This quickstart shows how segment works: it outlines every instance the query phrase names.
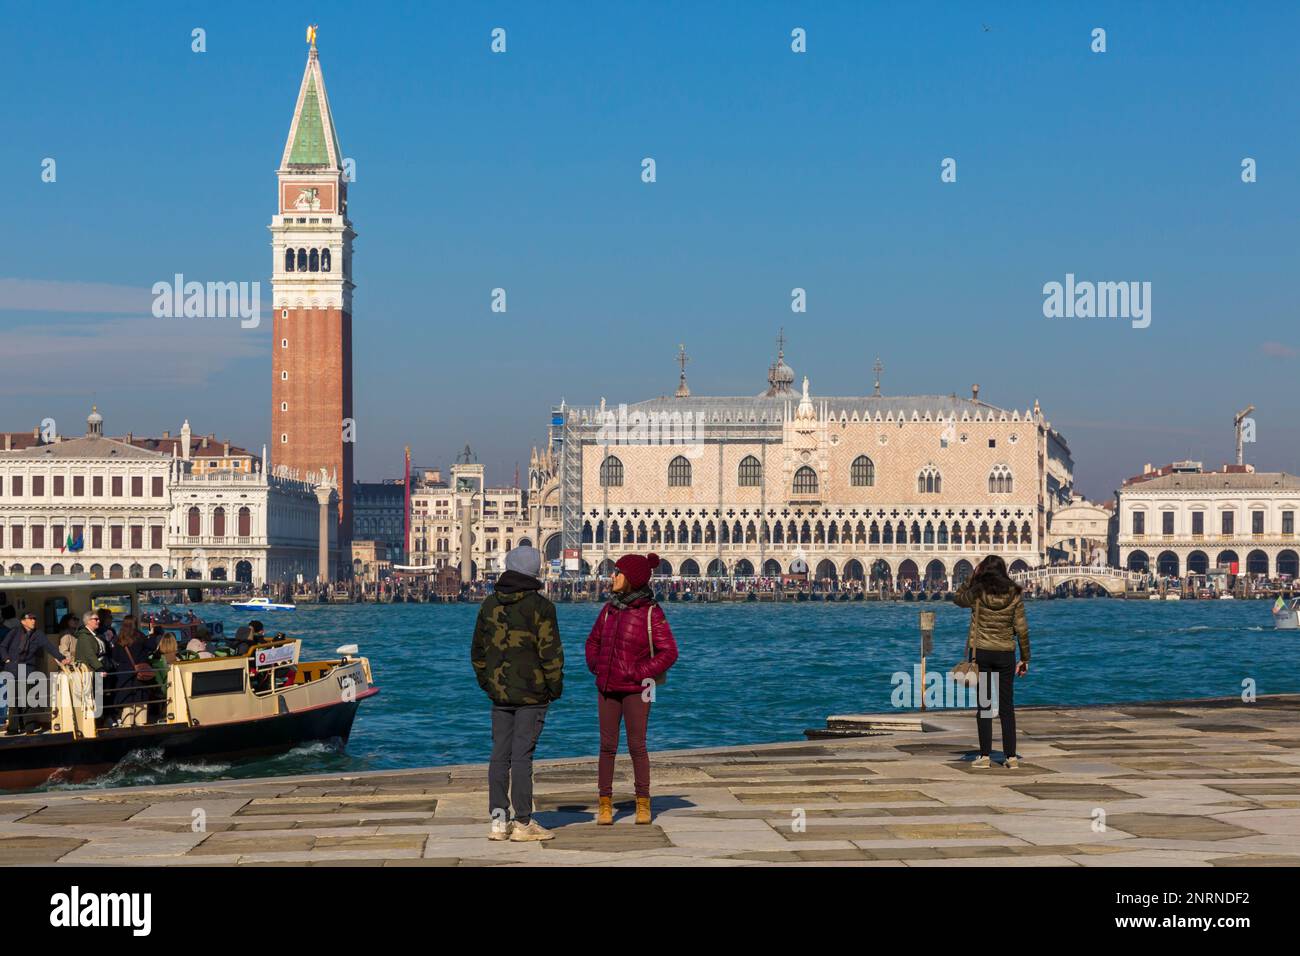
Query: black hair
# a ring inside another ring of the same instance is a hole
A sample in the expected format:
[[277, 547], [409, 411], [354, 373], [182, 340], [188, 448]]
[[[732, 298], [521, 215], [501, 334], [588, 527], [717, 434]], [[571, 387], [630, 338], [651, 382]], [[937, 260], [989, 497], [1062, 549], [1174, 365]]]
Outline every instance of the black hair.
[[251, 620], [248, 626], [252, 631], [260, 633], [264, 631], [264, 625], [258, 620]]

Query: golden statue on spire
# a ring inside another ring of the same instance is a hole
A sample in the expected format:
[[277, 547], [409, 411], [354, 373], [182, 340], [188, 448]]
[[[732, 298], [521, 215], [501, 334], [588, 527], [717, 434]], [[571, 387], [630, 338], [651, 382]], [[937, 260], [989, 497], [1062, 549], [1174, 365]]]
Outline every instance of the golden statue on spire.
[[318, 25], [312, 24], [307, 27], [306, 36], [307, 41], [313, 49], [315, 49], [317, 29]]

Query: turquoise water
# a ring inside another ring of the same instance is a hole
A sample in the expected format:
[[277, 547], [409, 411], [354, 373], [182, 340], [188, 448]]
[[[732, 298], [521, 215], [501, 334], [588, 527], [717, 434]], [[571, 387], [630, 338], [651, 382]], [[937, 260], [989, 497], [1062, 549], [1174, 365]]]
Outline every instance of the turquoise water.
[[[943, 603], [664, 604], [680, 648], [680, 659], [657, 694], [649, 730], [652, 750], [794, 740], [833, 713], [888, 710], [895, 671], [910, 671], [919, 656], [918, 611], [936, 610], [935, 652], [929, 665], [945, 671], [958, 661], [969, 613]], [[328, 657], [342, 643], [357, 643], [370, 660], [381, 694], [362, 703], [346, 752], [322, 743], [309, 745], [283, 756], [251, 762], [162, 766], [147, 752], [92, 785], [98, 786], [335, 771], [372, 770], [486, 761], [490, 750], [488, 702], [474, 680], [467, 652], [478, 605], [305, 606], [294, 612], [262, 614], [269, 631], [282, 629], [304, 639], [304, 657]], [[1016, 682], [1016, 700], [1022, 704], [1076, 704], [1238, 695], [1249, 678], [1261, 693], [1300, 692], [1296, 653], [1300, 632], [1273, 630], [1267, 601], [1159, 602], [1079, 599], [1031, 602], [1028, 608], [1033, 653], [1029, 676]], [[599, 605], [583, 604], [557, 607], [567, 661], [565, 696], [550, 709], [537, 756], [545, 758], [594, 754], [597, 744], [593, 679], [586, 669], [582, 647]], [[203, 616], [224, 621], [228, 633], [248, 615], [212, 605]]]

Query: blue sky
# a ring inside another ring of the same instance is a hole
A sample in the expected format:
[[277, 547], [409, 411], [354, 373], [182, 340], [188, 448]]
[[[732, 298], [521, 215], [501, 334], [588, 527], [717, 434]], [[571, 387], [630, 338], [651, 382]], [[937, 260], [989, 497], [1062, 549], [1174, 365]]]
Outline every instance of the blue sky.
[[[1256, 403], [1257, 441], [1246, 454], [1257, 467], [1300, 471], [1300, 430], [1291, 398], [1300, 354], [1295, 288], [1300, 174], [1295, 3], [1037, 4], [707, 3], [58, 5], [0, 3], [0, 77], [7, 99], [0, 153], [5, 209], [0, 241], [0, 429], [30, 428], [47, 415], [75, 435], [91, 401], [98, 401], [110, 431], [161, 432], [188, 417], [195, 428], [259, 448], [269, 432], [270, 331], [221, 320], [153, 319], [146, 290], [180, 271], [190, 280], [262, 281], [268, 306], [275, 176], [305, 60], [304, 25], [318, 22], [320, 54], [343, 151], [358, 164], [349, 204], [356, 229], [354, 335], [359, 477], [398, 475], [405, 443], [419, 464], [447, 464], [468, 441], [501, 485], [543, 439], [551, 403], [638, 400], [675, 389], [677, 342], [688, 345], [690, 386], [701, 395], [760, 392], [778, 328], [786, 327], [788, 361], [818, 394], [866, 394], [879, 353], [886, 393], [967, 393], [975, 381], [988, 402], [1024, 409], [1036, 398], [1073, 448], [1079, 489], [1100, 498], [1145, 464], [1192, 456], [1215, 466], [1232, 455], [1232, 412]], [[1152, 282], [1152, 322], [1044, 318], [1042, 286], [1069, 273], [1088, 280]], [[492, 28], [507, 29], [507, 54], [489, 52]], [[508, 313], [489, 311], [492, 288], [507, 289]], [[791, 288], [807, 289], [808, 312], [790, 312]], [[792, 28], [806, 28], [808, 53], [790, 52]], [[957, 183], [939, 181], [944, 157], [957, 159]], [[1258, 182], [1241, 183], [1242, 158], [1257, 160]], [[658, 182], [641, 182], [641, 159], [656, 159]], [[57, 159], [57, 182], [41, 182], [42, 158]], [[1090, 51], [1092, 28], [1106, 29], [1106, 53]], [[206, 29], [207, 53], [191, 52], [193, 28]]]

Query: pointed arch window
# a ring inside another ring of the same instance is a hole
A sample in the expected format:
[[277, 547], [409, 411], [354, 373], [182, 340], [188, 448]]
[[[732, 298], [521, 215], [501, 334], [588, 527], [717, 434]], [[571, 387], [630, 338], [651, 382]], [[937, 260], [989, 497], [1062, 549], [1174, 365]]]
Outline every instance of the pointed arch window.
[[624, 482], [624, 467], [620, 459], [610, 454], [603, 461], [600, 468], [600, 486], [605, 487], [622, 487]]
[[810, 467], [805, 465], [800, 467], [795, 473], [793, 481], [793, 490], [795, 494], [815, 494], [818, 489], [818, 480], [816, 472]]
[[941, 474], [935, 466], [928, 464], [918, 473], [918, 494], [941, 494]]
[[691, 466], [689, 461], [683, 456], [678, 455], [671, 460], [668, 467], [668, 486], [673, 487], [689, 487], [691, 483]]
[[738, 484], [742, 487], [759, 487], [761, 479], [761, 462], [754, 456], [748, 455], [740, 463], [738, 471]]
[[851, 485], [855, 487], [869, 487], [874, 486], [875, 476], [874, 462], [867, 455], [860, 455], [851, 463]]
[[1008, 465], [999, 464], [994, 466], [989, 475], [988, 483], [989, 493], [1003, 494], [1012, 492], [1012, 474]]

